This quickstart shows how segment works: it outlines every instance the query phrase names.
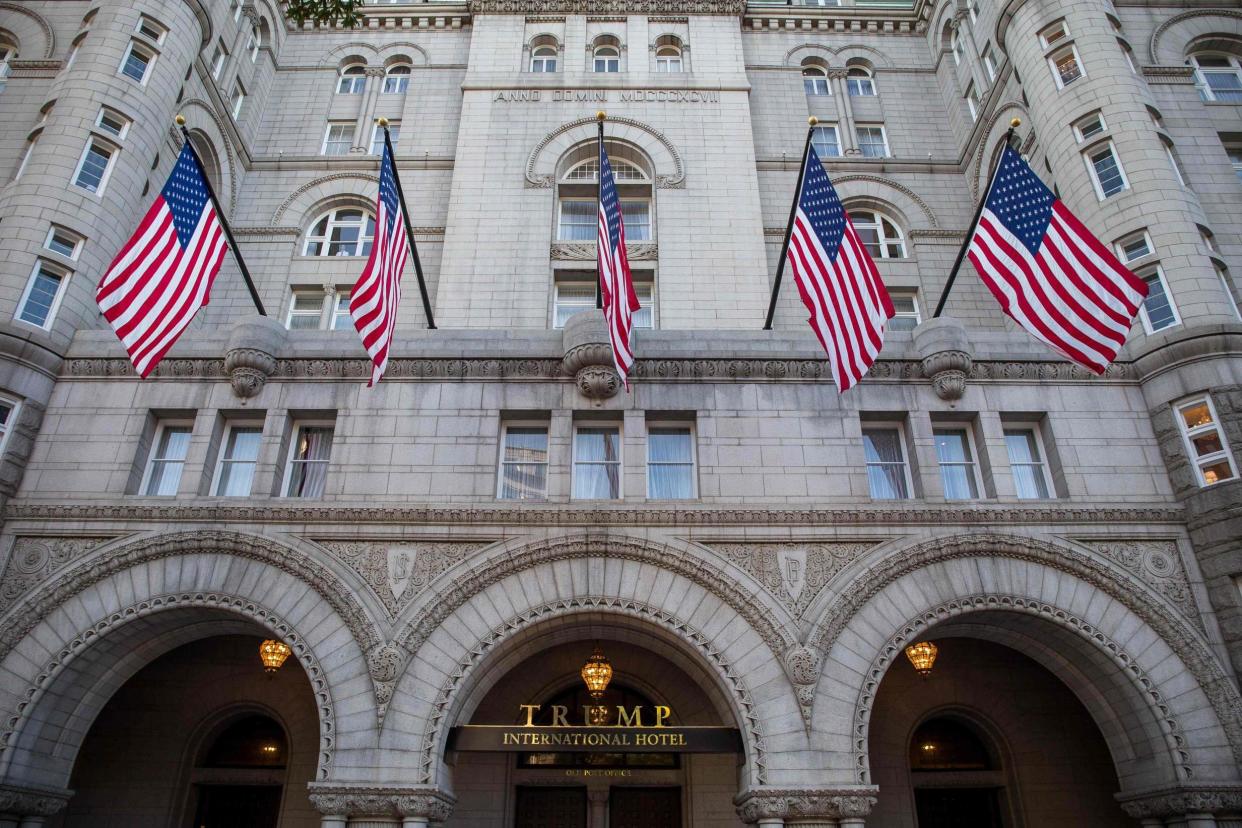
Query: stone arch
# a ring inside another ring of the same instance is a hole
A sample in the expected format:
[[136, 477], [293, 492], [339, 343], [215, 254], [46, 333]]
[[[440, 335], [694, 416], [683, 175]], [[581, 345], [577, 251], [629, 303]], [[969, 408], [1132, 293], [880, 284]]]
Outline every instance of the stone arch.
[[1149, 56], [1153, 64], [1167, 66], [1183, 66], [1188, 46], [1195, 40], [1208, 35], [1221, 35], [1242, 41], [1242, 11], [1231, 9], [1196, 9], [1177, 14], [1164, 21], [1153, 31], [1149, 43]]
[[903, 223], [903, 228], [907, 233], [913, 229], [937, 229], [940, 225], [927, 203], [915, 192], [902, 184], [880, 176], [861, 174], [848, 174], [834, 178], [834, 184], [841, 194], [842, 201], [866, 202], [870, 205], [891, 213]]
[[[1096, 719], [1113, 754], [1123, 787], [1149, 787], [1190, 778], [1207, 768], [1208, 775], [1219, 775], [1222, 752], [1242, 757], [1242, 700], [1200, 633], [1172, 602], [1094, 556], [1067, 545], [991, 533], [931, 539], [907, 549], [889, 549], [882, 561], [859, 561], [853, 581], [841, 583], [832, 613], [817, 620], [808, 641], [823, 654], [825, 666], [817, 693], [835, 698], [851, 693], [856, 697], [852, 730], [854, 773], [863, 780], [868, 774], [867, 733], [871, 702], [885, 672], [906, 646], [936, 626], [936, 634], [960, 633], [1004, 643], [1039, 661], [1072, 689]], [[858, 653], [872, 654], [870, 667], [860, 674], [853, 668]], [[1194, 737], [1183, 732], [1182, 721], [1194, 722]], [[1196, 679], [1193, 688], [1185, 688], [1184, 672]], [[974, 623], [968, 616], [978, 613], [988, 622]], [[969, 558], [969, 567], [954, 563]]]
[[409, 63], [412, 67], [426, 67], [430, 62], [428, 54], [424, 48], [412, 42], [405, 41], [386, 44], [376, 52], [379, 63], [386, 66], [398, 61]]
[[[238, 165], [234, 150], [223, 122], [210, 104], [198, 98], [190, 98], [183, 102], [181, 109], [182, 114], [192, 111], [201, 112], [204, 119], [195, 124], [195, 119], [191, 116], [186, 119], [194, 125], [193, 130], [207, 138], [221, 160], [220, 170], [222, 182], [219, 191], [228, 193], [228, 212], [231, 216], [236, 208], [238, 181], [237, 171]], [[177, 145], [180, 146], [180, 136], [177, 132]]]
[[357, 196], [358, 190], [356, 186], [350, 188], [337, 183], [343, 181], [365, 182], [378, 186], [378, 178], [375, 174], [360, 172], [342, 172], [319, 177], [299, 187], [284, 200], [273, 214], [269, 226], [280, 226], [286, 214], [292, 212], [298, 226], [302, 227], [317, 215], [315, 209], [333, 200], [347, 199], [351, 196]]
[[378, 56], [380, 50], [370, 44], [359, 41], [350, 41], [327, 52], [319, 63], [320, 68], [337, 70], [345, 59], [356, 56], [368, 64], [373, 63], [372, 59]]
[[839, 61], [843, 66], [852, 62], [863, 63], [870, 69], [885, 69], [894, 67], [893, 61], [886, 53], [867, 45], [857, 43], [841, 45], [834, 50]]
[[[658, 188], [684, 188], [685, 171], [681, 155], [673, 144], [665, 135], [649, 125], [630, 118], [608, 118], [606, 134], [608, 138], [628, 142], [640, 148], [653, 162], [656, 174], [655, 183]], [[546, 188], [554, 186], [557, 161], [571, 148], [597, 136], [597, 121], [594, 117], [580, 119], [562, 125], [542, 139], [531, 152], [526, 167], [527, 186]]]
[[[321, 736], [317, 777], [327, 779], [339, 750], [338, 729], [348, 733], [347, 749], [373, 738], [376, 723], [368, 711], [341, 714], [334, 699], [375, 692], [368, 673], [366, 653], [380, 642], [364, 610], [351, 596], [361, 585], [343, 583], [335, 574], [292, 548], [265, 538], [229, 532], [205, 531], [129, 538], [93, 549], [57, 572], [38, 589], [9, 607], [0, 644], [0, 671], [7, 675], [5, 686], [26, 688], [0, 699], [0, 708], [7, 710], [0, 739], [0, 778], [18, 785], [64, 787], [81, 743], [94, 719], [116, 689], [149, 662], [179, 645], [203, 638], [230, 633], [273, 635], [288, 642], [307, 674], [316, 696]], [[331, 653], [333, 663], [324, 667], [319, 655]]]
[[[980, 197], [990, 178], [993, 167], [993, 162], [999, 158], [999, 153], [1002, 148], [1002, 140], [1012, 118], [1020, 116], [1025, 124], [1031, 122], [1026, 107], [1019, 101], [1011, 100], [999, 104], [989, 117], [984, 133], [984, 139], [980, 141], [975, 150], [971, 168], [970, 184], [972, 191], [972, 198], [977, 201]], [[1028, 145], [1033, 139], [1034, 133], [1032, 129], [1028, 133]]]
[[788, 50], [783, 59], [784, 65], [791, 68], [800, 68], [806, 59], [812, 57], [822, 60], [825, 66], [830, 65], [835, 52], [832, 48], [818, 43], [807, 42], [798, 45]]
[[54, 31], [45, 18], [28, 7], [8, 2], [0, 2], [0, 26], [13, 34], [19, 48], [19, 57], [26, 59], [36, 59], [36, 55], [45, 60], [52, 58], [56, 48]]

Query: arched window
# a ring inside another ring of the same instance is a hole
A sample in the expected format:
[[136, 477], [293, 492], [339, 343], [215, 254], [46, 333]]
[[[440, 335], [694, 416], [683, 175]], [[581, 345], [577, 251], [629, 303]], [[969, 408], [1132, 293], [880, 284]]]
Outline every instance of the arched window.
[[411, 73], [411, 67], [407, 64], [393, 64], [386, 71], [383, 88], [383, 93], [390, 94], [405, 94], [408, 90]]
[[848, 92], [851, 97], [873, 96], [877, 95], [874, 79], [871, 71], [864, 67], [858, 66], [851, 66], [847, 72], [847, 82]]
[[193, 773], [192, 786], [196, 794], [194, 825], [244, 824], [250, 826], [276, 826], [279, 820], [285, 770], [288, 764], [288, 740], [282, 727], [270, 717], [259, 714], [250, 714], [235, 720], [224, 728], [207, 746], [197, 762]]
[[375, 230], [374, 218], [369, 212], [359, 208], [338, 208], [322, 215], [311, 226], [307, 233], [303, 250], [304, 256], [366, 256], [370, 253]]
[[897, 225], [883, 214], [869, 210], [851, 210], [849, 213], [851, 222], [873, 259], [896, 259], [907, 257], [903, 234]]
[[955, 28], [951, 31], [950, 44], [950, 48], [954, 59], [955, 65], [960, 65], [963, 59], [963, 49], [959, 29]]
[[1242, 103], [1242, 64], [1236, 56], [1223, 53], [1202, 52], [1190, 55], [1187, 63], [1194, 67], [1196, 79], [1200, 94], [1204, 101], [1218, 102]]
[[555, 46], [547, 45], [543, 45], [535, 48], [532, 53], [531, 66], [531, 72], [542, 73], [553, 73], [557, 71], [558, 59], [558, 52]]
[[359, 64], [352, 64], [343, 68], [340, 73], [337, 89], [337, 94], [361, 94], [364, 90], [366, 78], [365, 73], [365, 67]]
[[825, 68], [809, 60], [802, 63], [802, 75], [806, 94], [816, 96], [831, 95], [828, 77]]
[[940, 715], [925, 721], [914, 730], [909, 745], [909, 765], [919, 826], [970, 825], [974, 828], [1001, 828], [1005, 823], [1002, 815], [1006, 809], [1006, 779], [997, 750], [983, 730], [955, 715]]
[[[562, 162], [558, 179], [558, 241], [594, 241], [597, 236], [597, 193], [599, 166], [595, 142], [589, 142], [570, 152]], [[621, 204], [627, 242], [644, 242], [653, 240], [652, 209], [652, 178], [645, 160], [629, 145], [607, 141], [606, 145]]]
[[10, 72], [10, 62], [18, 58], [18, 50], [16, 45], [10, 41], [0, 38], [0, 90], [3, 90], [7, 77]]
[[593, 53], [593, 71], [601, 73], [616, 73], [620, 71], [620, 45], [616, 38], [608, 36], [603, 36], [596, 41]]
[[219, 158], [207, 136], [197, 129], [190, 133], [191, 143], [202, 164], [208, 180], [217, 193], [221, 188], [221, 172]]
[[655, 70], [659, 73], [678, 73], [684, 71], [682, 43], [676, 36], [666, 35], [657, 39], [655, 55]]
[[252, 62], [256, 62], [262, 42], [262, 37], [260, 29], [257, 25], [252, 25], [250, 30], [247, 50], [250, 54], [250, 58]]

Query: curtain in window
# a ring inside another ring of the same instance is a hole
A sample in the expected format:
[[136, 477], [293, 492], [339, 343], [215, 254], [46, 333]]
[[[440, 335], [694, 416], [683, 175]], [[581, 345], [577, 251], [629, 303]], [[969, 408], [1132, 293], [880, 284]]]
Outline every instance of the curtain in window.
[[546, 429], [535, 427], [512, 427], [506, 430], [502, 471], [500, 499], [538, 499], [546, 496], [546, 485], [548, 454], [548, 437]]
[[290, 480], [288, 496], [312, 498], [322, 496], [324, 492], [328, 463], [333, 437], [333, 429], [329, 427], [302, 427], [299, 431], [295, 457], [290, 470]]
[[653, 499], [688, 499], [693, 497], [693, 456], [689, 429], [651, 429], [648, 438], [648, 496]]
[[905, 465], [900, 438], [896, 430], [885, 429], [863, 431], [863, 438], [869, 485], [871, 497], [875, 499], [905, 499], [909, 497], [906, 478]]
[[145, 495], [167, 496], [176, 495], [190, 441], [191, 429], [187, 427], [167, 427], [163, 431], [153, 457], [150, 476]]
[[1018, 497], [1025, 499], [1043, 499], [1049, 496], [1046, 480], [1043, 471], [1042, 461], [1034, 433], [1029, 430], [1005, 431], [1005, 438]]
[[949, 499], [972, 499], [977, 497], [977, 492], [972, 460], [965, 432], [936, 433], [935, 440], [938, 458], [940, 465], [945, 497]]
[[220, 472], [220, 481], [215, 494], [221, 496], [249, 496], [251, 490], [261, 438], [261, 428], [234, 428], [230, 431]]
[[618, 430], [613, 428], [581, 428], [575, 436], [576, 467], [573, 486], [573, 498], [578, 499], [615, 499], [619, 497], [620, 483], [620, 443]]

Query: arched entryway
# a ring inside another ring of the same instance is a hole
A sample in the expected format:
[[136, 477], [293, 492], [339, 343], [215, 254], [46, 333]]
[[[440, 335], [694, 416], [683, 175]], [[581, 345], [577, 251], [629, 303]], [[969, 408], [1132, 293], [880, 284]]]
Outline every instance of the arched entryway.
[[188, 826], [195, 828], [313, 828], [321, 818], [308, 799], [306, 786], [315, 776], [319, 743], [319, 720], [309, 680], [297, 660], [290, 657], [278, 671], [266, 673], [258, 655], [262, 638], [256, 635], [223, 635], [185, 643], [160, 656], [134, 674], [109, 699], [91, 725], [74, 762], [69, 787], [76, 792], [63, 811], [48, 820], [50, 828], [96, 828], [101, 825]]

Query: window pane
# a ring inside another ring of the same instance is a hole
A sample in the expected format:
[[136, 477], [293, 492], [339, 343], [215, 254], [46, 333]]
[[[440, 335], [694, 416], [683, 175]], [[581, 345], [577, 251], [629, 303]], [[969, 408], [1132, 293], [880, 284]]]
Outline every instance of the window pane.
[[1097, 175], [1101, 190], [1106, 198], [1124, 189], [1124, 180], [1111, 148], [1092, 156], [1091, 160]]
[[575, 450], [576, 460], [574, 474], [573, 497], [581, 499], [616, 499], [620, 495], [620, 441], [618, 428], [581, 428], [575, 435]]
[[138, 82], [142, 82], [145, 76], [148, 67], [149, 59], [137, 51], [131, 49], [125, 60], [122, 70], [124, 75]]
[[1222, 460], [1215, 463], [1205, 466], [1201, 470], [1206, 484], [1210, 485], [1221, 481], [1230, 479], [1234, 477], [1233, 472], [1227, 460]]
[[1149, 292], [1143, 304], [1143, 308], [1153, 331], [1161, 330], [1177, 323], [1177, 319], [1170, 300], [1165, 290], [1164, 285], [1158, 274], [1154, 273], [1143, 277], [1149, 288]]
[[905, 499], [909, 497], [904, 458], [899, 434], [896, 429], [864, 429], [863, 438], [870, 494], [873, 499]]
[[815, 127], [812, 142], [816, 152], [821, 157], [839, 157], [841, 153], [837, 132], [834, 127]]
[[75, 183], [76, 185], [95, 193], [102, 182], [111, 155], [112, 154], [93, 144], [87, 152]]
[[1009, 456], [1011, 463], [1037, 463], [1042, 462], [1033, 430], [1005, 430], [1004, 434]]
[[57, 232], [53, 232], [48, 241], [46, 247], [54, 252], [58, 253], [67, 257], [72, 257], [76, 248], [76, 244], [75, 240], [68, 238]]
[[235, 427], [230, 430], [220, 471], [220, 480], [217, 486], [216, 494], [222, 496], [246, 496], [250, 494], [261, 438], [261, 427]]
[[1223, 451], [1224, 447], [1218, 431], [1212, 430], [1196, 436], [1192, 437], [1191, 441], [1197, 456], [1201, 457]]
[[287, 494], [291, 497], [318, 497], [323, 495], [333, 437], [333, 428], [329, 426], [322, 427], [299, 427], [296, 445], [293, 448], [293, 457], [290, 468], [290, 478]]
[[542, 499], [546, 497], [547, 464], [504, 463], [502, 467], [502, 474], [500, 499]]
[[632, 241], [647, 241], [651, 239], [650, 207], [648, 202], [642, 201], [621, 201], [621, 207], [627, 242]]
[[548, 433], [546, 428], [540, 427], [511, 427], [506, 430], [503, 460], [507, 463], [548, 463]]
[[62, 276], [40, 266], [35, 275], [25, 302], [19, 314], [21, 320], [44, 327], [50, 317], [51, 310], [63, 280]]
[[592, 241], [596, 239], [598, 233], [596, 216], [597, 212], [597, 203], [593, 200], [562, 200], [561, 207], [560, 239], [568, 241]]
[[152, 456], [152, 460], [148, 483], [144, 494], [154, 496], [169, 496], [176, 495], [190, 442], [191, 430], [189, 426], [164, 427]]
[[1201, 426], [1210, 424], [1213, 422], [1209, 408], [1206, 402], [1191, 405], [1180, 409], [1180, 413], [1187, 427], [1192, 429]]
[[1083, 76], [1075, 54], [1070, 51], [1054, 58], [1055, 65], [1062, 85], [1067, 86]]
[[940, 463], [961, 462], [972, 462], [968, 442], [965, 431], [955, 430], [950, 431], [938, 430], [934, 432], [938, 459]]
[[648, 440], [649, 462], [656, 463], [689, 463], [693, 462], [691, 435], [689, 428], [660, 428], [650, 430]]
[[564, 283], [556, 286], [556, 297], [554, 311], [554, 328], [563, 328], [570, 317], [579, 312], [595, 308], [595, 302], [596, 288], [594, 283]]
[[648, 495], [650, 499], [693, 499], [693, 464], [659, 464], [649, 466]]
[[578, 461], [617, 462], [620, 456], [619, 431], [614, 428], [580, 428], [576, 434], [576, 457]]
[[972, 499], [977, 497], [973, 459], [971, 455], [967, 436], [965, 430], [938, 430], [934, 432], [938, 459], [940, 463], [943, 486], [946, 498], [951, 499]]

